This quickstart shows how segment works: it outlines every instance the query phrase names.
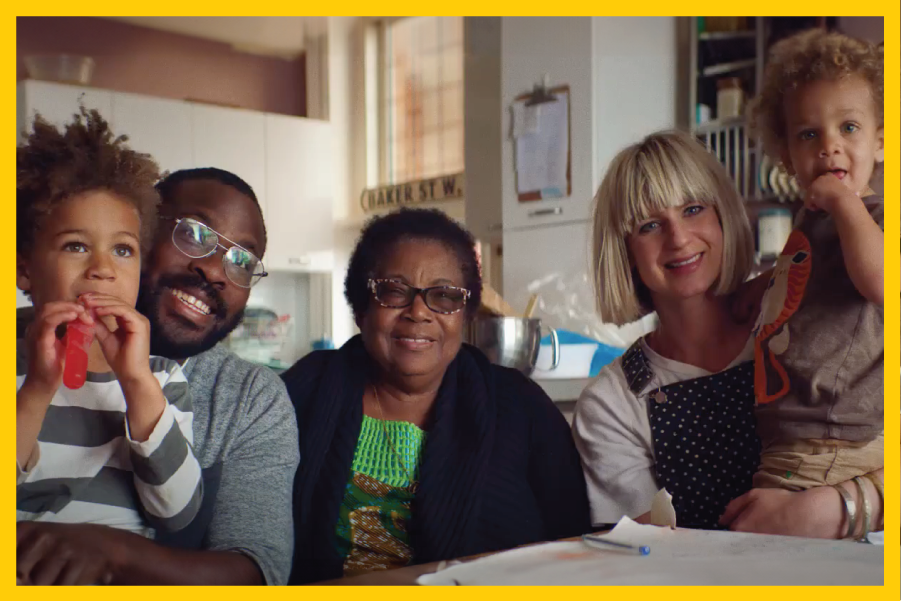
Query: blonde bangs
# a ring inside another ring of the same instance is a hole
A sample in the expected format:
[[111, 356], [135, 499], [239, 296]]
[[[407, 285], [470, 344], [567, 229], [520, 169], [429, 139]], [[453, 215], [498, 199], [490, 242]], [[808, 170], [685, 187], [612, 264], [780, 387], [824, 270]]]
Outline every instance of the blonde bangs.
[[614, 192], [622, 202], [612, 204], [612, 222], [617, 225], [618, 234], [624, 236], [632, 233], [637, 224], [660, 211], [690, 203], [697, 203], [707, 206], [716, 206], [720, 191], [719, 183], [711, 176], [710, 161], [715, 159], [698, 143], [681, 135], [652, 137], [631, 148], [627, 156], [623, 157]]

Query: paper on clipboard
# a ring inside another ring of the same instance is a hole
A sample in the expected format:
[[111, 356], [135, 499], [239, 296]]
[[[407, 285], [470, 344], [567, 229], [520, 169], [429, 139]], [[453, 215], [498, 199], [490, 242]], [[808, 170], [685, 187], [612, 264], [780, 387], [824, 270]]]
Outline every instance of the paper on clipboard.
[[538, 132], [541, 108], [540, 104], [529, 106], [523, 102], [516, 102], [513, 106], [513, 137], [517, 138], [523, 135], [534, 134]]
[[[568, 92], [559, 92], [554, 94], [556, 101], [543, 103], [537, 107], [525, 107], [525, 101], [517, 101], [513, 106], [514, 118], [515, 162], [518, 195], [533, 192], [541, 192], [543, 197], [564, 197], [567, 190], [567, 175], [569, 140]], [[531, 110], [540, 107], [538, 112]]]

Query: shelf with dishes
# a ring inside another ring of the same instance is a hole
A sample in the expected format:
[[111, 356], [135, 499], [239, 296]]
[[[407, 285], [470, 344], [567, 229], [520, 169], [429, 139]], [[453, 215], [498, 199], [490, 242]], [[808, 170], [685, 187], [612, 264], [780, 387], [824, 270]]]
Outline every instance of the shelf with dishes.
[[735, 117], [706, 123], [696, 129], [695, 134], [697, 138], [718, 159], [734, 182], [739, 193], [742, 197], [749, 200], [772, 199], [782, 202], [790, 202], [800, 198], [800, 188], [794, 178], [779, 164], [763, 153], [760, 143], [747, 133], [747, 126], [744, 117]]
[[796, 179], [785, 170], [784, 166], [775, 162], [765, 154], [760, 161], [758, 169], [758, 180], [757, 184], [760, 197], [774, 199], [782, 203], [800, 200], [802, 196], [800, 187]]
[[756, 59], [751, 59], [741, 60], [711, 65], [702, 69], [701, 74], [702, 76], [707, 77], [719, 75], [756, 67]]
[[752, 97], [759, 91], [767, 53], [774, 43], [794, 33], [813, 27], [836, 28], [836, 17], [687, 17], [689, 64], [688, 72], [688, 125], [692, 132], [711, 119], [723, 119], [741, 114], [745, 100]]

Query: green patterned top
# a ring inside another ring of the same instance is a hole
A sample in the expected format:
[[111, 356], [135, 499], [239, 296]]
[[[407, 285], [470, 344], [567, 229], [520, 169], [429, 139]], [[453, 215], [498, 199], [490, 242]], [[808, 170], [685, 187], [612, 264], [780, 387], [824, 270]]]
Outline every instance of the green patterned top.
[[[418, 477], [422, 450], [426, 435], [424, 431], [408, 422], [378, 420], [364, 415], [350, 474], [336, 527], [338, 551], [344, 559], [344, 570], [346, 575], [407, 565], [412, 557], [406, 525], [410, 517], [410, 506], [415, 493], [415, 482], [410, 482], [408, 470], [415, 481]], [[403, 458], [403, 465], [399, 462], [398, 455]]]
[[[425, 432], [412, 423], [399, 421], [383, 421], [364, 415], [352, 466], [352, 471], [365, 474], [381, 482], [396, 487], [410, 487], [407, 470], [415, 480], [418, 474], [421, 450], [425, 440]], [[397, 454], [403, 459], [403, 465], [399, 462]], [[386, 439], [386, 431], [391, 441]]]

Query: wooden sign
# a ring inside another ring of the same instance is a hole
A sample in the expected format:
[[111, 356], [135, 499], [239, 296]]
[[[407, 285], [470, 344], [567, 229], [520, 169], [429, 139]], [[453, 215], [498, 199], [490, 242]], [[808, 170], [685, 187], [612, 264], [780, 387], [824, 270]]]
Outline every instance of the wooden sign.
[[367, 212], [434, 201], [452, 200], [462, 198], [465, 190], [465, 173], [457, 174], [386, 186], [364, 190], [360, 199], [362, 209]]

